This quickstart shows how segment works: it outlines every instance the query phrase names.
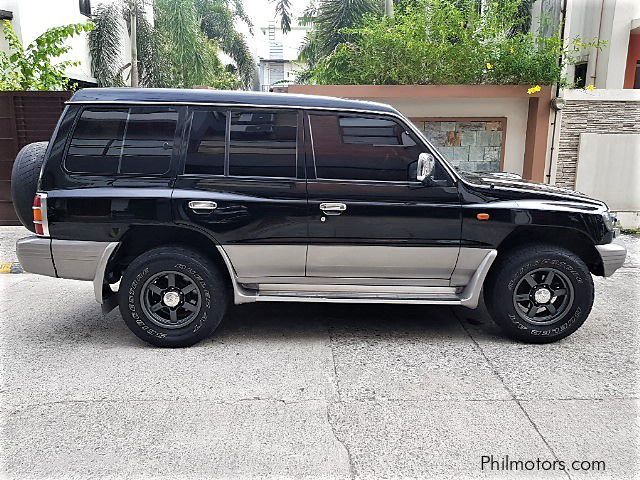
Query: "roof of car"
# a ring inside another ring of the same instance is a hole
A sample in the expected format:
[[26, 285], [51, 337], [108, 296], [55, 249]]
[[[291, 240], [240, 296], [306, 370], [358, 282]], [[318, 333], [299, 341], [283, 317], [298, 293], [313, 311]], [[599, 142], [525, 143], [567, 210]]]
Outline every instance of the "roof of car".
[[228, 91], [200, 89], [112, 88], [88, 88], [79, 90], [75, 93], [68, 103], [147, 103], [208, 104], [245, 105], [271, 107], [294, 107], [351, 110], [364, 110], [391, 113], [398, 112], [392, 107], [385, 104], [363, 101], [350, 100], [333, 97], [282, 93], [268, 93], [244, 91]]

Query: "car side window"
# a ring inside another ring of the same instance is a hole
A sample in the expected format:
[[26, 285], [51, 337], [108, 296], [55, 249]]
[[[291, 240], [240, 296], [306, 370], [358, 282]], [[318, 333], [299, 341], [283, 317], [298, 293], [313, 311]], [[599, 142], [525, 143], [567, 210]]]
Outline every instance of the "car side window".
[[310, 114], [309, 119], [315, 159], [316, 175], [319, 179], [392, 181], [416, 181], [417, 159], [424, 149], [410, 132], [399, 123], [392, 119], [379, 116]]
[[229, 176], [270, 177], [296, 178], [297, 153], [297, 122], [298, 115], [296, 111], [278, 110], [246, 109], [231, 112], [231, 123], [229, 153]]
[[191, 127], [188, 141], [184, 173], [189, 174], [224, 175], [226, 129], [227, 121], [227, 111], [212, 109], [194, 109], [192, 113]]
[[88, 108], [83, 110], [73, 133], [65, 161], [66, 170], [77, 173], [87, 173], [108, 175], [117, 173], [122, 149], [122, 145], [128, 112], [128, 108], [104, 110]]
[[65, 161], [65, 167], [69, 172], [102, 175], [154, 175], [163, 174], [169, 171], [178, 119], [178, 112], [174, 107], [154, 107], [100, 108], [89, 107], [83, 110], [74, 130]]

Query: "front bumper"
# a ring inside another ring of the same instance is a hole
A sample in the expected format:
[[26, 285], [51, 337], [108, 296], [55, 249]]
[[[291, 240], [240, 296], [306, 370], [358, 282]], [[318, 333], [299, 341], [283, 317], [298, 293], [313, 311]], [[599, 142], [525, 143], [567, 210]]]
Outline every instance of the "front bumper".
[[603, 266], [603, 275], [606, 277], [610, 276], [625, 263], [627, 250], [625, 246], [619, 243], [610, 243], [603, 245], [596, 245], [596, 248], [601, 258]]
[[102, 304], [103, 294], [103, 286], [105, 270], [111, 255], [119, 243], [115, 242], [103, 242], [59, 240], [34, 236], [30, 236], [18, 240], [16, 244], [16, 252], [23, 269], [27, 272], [61, 278], [90, 281], [94, 281], [94, 289], [98, 302]]

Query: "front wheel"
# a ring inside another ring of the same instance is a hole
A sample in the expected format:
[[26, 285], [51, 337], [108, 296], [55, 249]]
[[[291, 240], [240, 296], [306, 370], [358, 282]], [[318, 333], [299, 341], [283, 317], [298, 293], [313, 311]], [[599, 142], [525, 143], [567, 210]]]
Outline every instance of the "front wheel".
[[136, 258], [125, 270], [119, 290], [119, 307], [125, 323], [134, 334], [143, 340], [156, 346], [169, 347], [183, 347], [190, 346], [209, 336], [220, 324], [228, 305], [228, 294], [222, 275], [211, 261], [194, 251], [179, 247], [164, 247], [151, 250]]
[[562, 248], [549, 245], [535, 245], [531, 244], [513, 251], [505, 252], [504, 257], [496, 264], [485, 285], [485, 298], [488, 310], [494, 321], [509, 337], [531, 343], [550, 343], [566, 337], [574, 332], [585, 322], [592, 308], [594, 297], [594, 289], [592, 277], [587, 267], [581, 259], [571, 252]]

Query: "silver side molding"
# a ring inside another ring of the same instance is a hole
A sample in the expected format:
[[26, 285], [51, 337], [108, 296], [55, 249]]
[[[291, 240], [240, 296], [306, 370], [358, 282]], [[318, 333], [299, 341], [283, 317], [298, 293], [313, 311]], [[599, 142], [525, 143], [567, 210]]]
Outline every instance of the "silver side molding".
[[257, 302], [310, 302], [420, 304], [457, 305], [473, 309], [477, 307], [484, 281], [497, 255], [497, 250], [486, 250], [484, 257], [466, 285], [458, 287], [452, 286], [385, 285], [369, 284], [365, 278], [354, 279], [358, 284], [315, 284], [302, 281], [295, 283], [276, 283], [277, 279], [273, 278], [272, 283], [260, 283], [244, 284], [239, 282], [231, 260], [222, 246], [218, 245], [218, 250], [223, 258], [230, 276], [234, 293], [234, 303], [239, 304]]

